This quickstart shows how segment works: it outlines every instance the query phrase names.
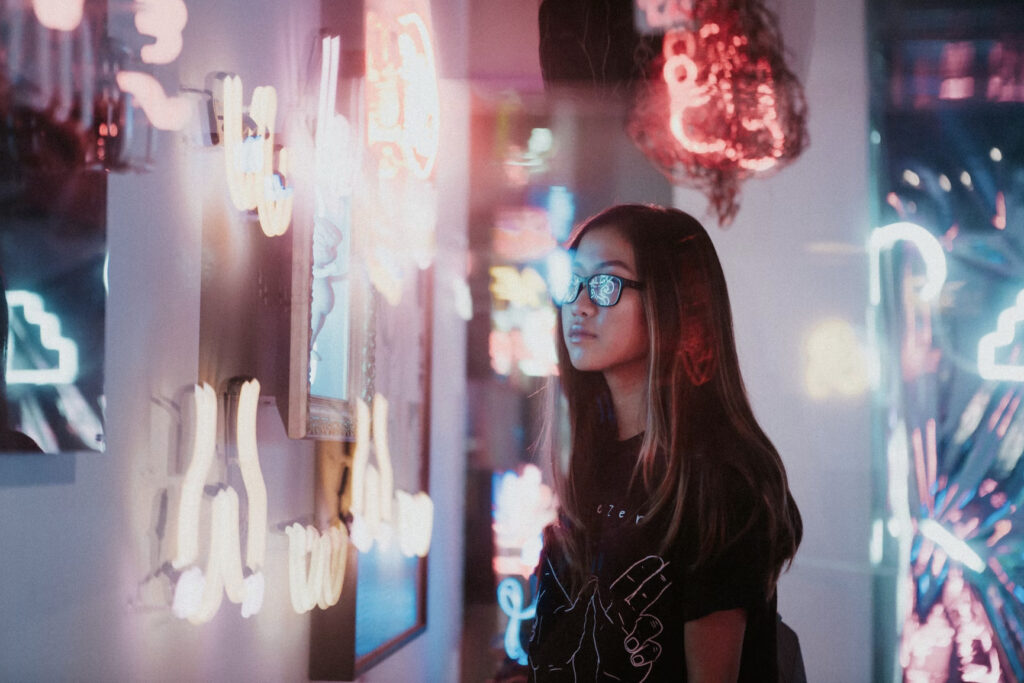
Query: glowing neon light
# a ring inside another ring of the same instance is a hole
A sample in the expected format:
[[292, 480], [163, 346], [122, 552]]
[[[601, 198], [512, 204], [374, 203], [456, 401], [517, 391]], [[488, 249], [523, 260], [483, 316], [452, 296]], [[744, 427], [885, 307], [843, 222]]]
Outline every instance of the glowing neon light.
[[471, 320], [473, 316], [473, 305], [470, 287], [463, 276], [454, 276], [451, 281], [453, 303], [455, 310], [459, 317], [465, 321]]
[[217, 397], [211, 386], [204, 383], [195, 387], [194, 401], [195, 409], [195, 422], [192, 454], [185, 475], [179, 500], [177, 527], [177, 543], [176, 554], [172, 562], [173, 568], [180, 569], [194, 563], [198, 556], [199, 530], [199, 519], [203, 488], [214, 457], [215, 449], [217, 410]]
[[[239, 76], [227, 76], [223, 81], [224, 160], [229, 192], [233, 203], [238, 210], [249, 211], [256, 209], [262, 230], [268, 236], [278, 236], [286, 232], [291, 222], [294, 200], [293, 192], [284, 186], [282, 178], [286, 178], [290, 169], [287, 149], [283, 148], [279, 151], [277, 170], [274, 170], [274, 132], [277, 107], [276, 91], [271, 85], [254, 88], [249, 106], [247, 120], [243, 115], [243, 86]], [[243, 120], [252, 121], [252, 126], [243, 127]]]
[[78, 27], [81, 22], [83, 15], [84, 0], [33, 0], [32, 3], [34, 12], [39, 23], [50, 29], [68, 32]]
[[20, 306], [24, 319], [31, 325], [35, 325], [38, 329], [42, 346], [57, 353], [58, 357], [57, 367], [45, 369], [32, 369], [14, 368], [13, 361], [17, 348], [14, 333], [8, 336], [6, 375], [7, 384], [57, 385], [74, 383], [78, 374], [78, 348], [74, 341], [61, 335], [61, 323], [57, 316], [46, 311], [43, 300], [38, 294], [23, 290], [10, 290], [6, 294], [9, 317], [15, 308]]
[[396, 20], [400, 30], [394, 35], [389, 24], [372, 10], [366, 17], [366, 40], [368, 100], [367, 134], [370, 145], [377, 149], [381, 159], [381, 174], [387, 177], [395, 175], [400, 165], [406, 167], [417, 177], [426, 179], [431, 176], [436, 161], [439, 145], [440, 102], [433, 46], [429, 29], [420, 15], [413, 13], [402, 14]]
[[238, 402], [236, 432], [238, 459], [248, 502], [246, 566], [255, 572], [262, 567], [265, 558], [267, 526], [267, 493], [259, 462], [256, 433], [256, 422], [260, 385], [255, 378], [244, 383], [241, 387]]
[[[739, 42], [728, 46], [724, 35], [707, 45], [710, 67], [704, 83], [697, 83], [701, 70], [694, 59], [697, 49], [695, 34], [685, 30], [671, 30], [666, 32], [663, 47], [665, 62], [661, 73], [669, 92], [669, 125], [672, 135], [683, 148], [692, 154], [734, 160], [738, 166], [750, 171], [764, 171], [776, 165], [784, 153], [785, 137], [779, 119], [770, 64], [764, 59], [758, 60], [755, 67], [759, 82], [755, 89], [756, 106], [750, 114], [741, 117], [739, 122], [742, 129], [751, 133], [767, 131], [770, 140], [768, 153], [760, 157], [748, 158], [741, 155], [743, 145], [719, 137], [702, 140], [695, 139], [687, 130], [688, 111], [705, 107], [715, 96], [714, 109], [728, 117], [735, 116], [734, 85], [731, 80], [732, 71], [739, 56], [738, 47], [746, 44], [747, 40], [744, 36], [734, 36]], [[722, 33], [718, 24], [710, 23], [701, 27], [699, 34], [701, 40]]]
[[232, 487], [223, 486], [213, 499], [210, 522], [210, 546], [205, 571], [198, 571], [199, 519], [203, 490], [216, 450], [217, 395], [209, 385], [196, 386], [195, 399], [196, 414], [192, 456], [183, 481], [178, 510], [176, 554], [171, 565], [177, 569], [185, 568], [176, 584], [172, 609], [175, 615], [196, 624], [206, 623], [217, 613], [225, 593], [231, 602], [241, 605], [241, 615], [246, 618], [260, 611], [264, 598], [265, 580], [260, 569], [265, 558], [267, 505], [265, 484], [259, 467], [255, 430], [259, 391], [259, 382], [251, 380], [241, 386], [236, 427], [239, 464], [248, 500], [247, 566], [250, 572], [244, 576], [240, 546], [239, 526], [240, 520], [238, 495]]
[[152, 75], [134, 71], [119, 71], [116, 76], [118, 87], [124, 92], [132, 94], [135, 99], [134, 104], [142, 109], [150, 123], [157, 129], [173, 131], [181, 130], [192, 117], [192, 104], [186, 99], [179, 96], [167, 97], [162, 87]]
[[979, 340], [978, 349], [978, 368], [980, 376], [989, 380], [1019, 382], [1024, 381], [1024, 365], [1015, 365], [995, 362], [996, 349], [1007, 347], [1013, 343], [1016, 327], [1024, 318], [1024, 289], [1018, 293], [1014, 304], [1000, 313], [997, 320], [996, 330], [985, 335]]
[[898, 222], [874, 229], [869, 239], [868, 247], [871, 266], [869, 287], [871, 304], [878, 306], [881, 300], [880, 271], [880, 255], [883, 250], [892, 248], [898, 241], [908, 241], [914, 244], [924, 261], [926, 269], [926, 284], [920, 289], [919, 296], [922, 301], [932, 301], [938, 296], [946, 279], [947, 267], [942, 245], [937, 238], [924, 228], [916, 224], [907, 222]]
[[541, 470], [530, 463], [518, 474], [513, 471], [503, 473], [499, 480], [495, 474], [493, 508], [493, 528], [495, 548], [494, 569], [497, 574], [517, 574], [526, 579], [532, 574], [539, 560], [543, 529], [556, 519], [555, 496], [550, 487], [542, 483]]
[[520, 631], [522, 622], [532, 619], [536, 616], [537, 595], [536, 594], [528, 607], [523, 608], [524, 598], [523, 589], [519, 579], [512, 577], [508, 577], [501, 581], [497, 589], [498, 603], [501, 609], [509, 618], [504, 637], [504, 645], [507, 656], [522, 665], [527, 664], [527, 655], [521, 646]]
[[[394, 490], [392, 469], [387, 441], [388, 402], [382, 395], [374, 397], [371, 420], [371, 408], [363, 401], [357, 398], [356, 411], [356, 443], [353, 454], [352, 495], [350, 511], [353, 517], [350, 539], [360, 552], [368, 552], [375, 543], [386, 548], [397, 531], [399, 549], [407, 556], [425, 556], [429, 550], [433, 518], [433, 503], [426, 493], [411, 494]], [[377, 468], [369, 463], [371, 441], [374, 446]]]
[[981, 557], [965, 542], [954, 535], [933, 519], [925, 519], [920, 522], [919, 529], [922, 536], [931, 540], [943, 549], [951, 558], [976, 572], [984, 572], [985, 564]]
[[151, 64], [167, 64], [174, 61], [180, 54], [183, 46], [182, 31], [187, 23], [188, 15], [186, 5], [180, 0], [139, 0], [135, 18], [135, 25], [140, 34], [155, 37], [155, 43], [143, 46], [141, 50], [141, 61]]
[[289, 539], [289, 582], [292, 607], [296, 613], [301, 614], [312, 610], [315, 606], [325, 609], [337, 603], [341, 596], [347, 560], [347, 537], [344, 527], [333, 526], [321, 535], [314, 527], [294, 523], [285, 529]]

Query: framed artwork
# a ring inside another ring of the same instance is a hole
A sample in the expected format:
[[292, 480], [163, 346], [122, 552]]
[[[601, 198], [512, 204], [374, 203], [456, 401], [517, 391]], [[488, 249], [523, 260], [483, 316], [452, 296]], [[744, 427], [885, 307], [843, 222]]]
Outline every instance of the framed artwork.
[[[318, 497], [318, 521], [322, 527], [343, 518], [350, 542], [339, 603], [311, 613], [310, 679], [352, 681], [426, 629], [427, 620], [427, 561], [433, 512], [429, 494], [429, 432], [434, 281], [433, 268], [437, 198], [432, 176], [438, 149], [440, 109], [428, 4], [419, 0], [364, 0], [356, 22], [352, 4], [322, 5], [322, 18], [331, 26], [347, 25], [341, 39], [346, 52], [339, 72], [352, 76], [347, 100], [353, 113], [350, 138], [329, 105], [320, 109], [317, 138], [327, 135], [323, 156], [318, 148], [317, 166], [335, 161], [348, 139], [352, 166], [327, 169], [324, 188], [349, 174], [350, 200], [333, 207], [318, 199], [310, 239], [300, 248], [309, 261], [296, 263], [295, 278], [302, 278], [302, 292], [310, 291], [308, 317], [293, 311], [293, 333], [309, 332], [305, 346], [293, 340], [293, 350], [308, 349], [309, 394], [303, 435], [326, 433], [342, 443], [318, 442]], [[337, 97], [331, 90], [340, 67], [327, 67], [327, 102]], [[359, 74], [350, 74], [350, 63], [359, 66]], [[337, 452], [337, 458], [319, 457], [329, 451]], [[336, 187], [321, 196], [336, 196]], [[325, 369], [332, 374], [321, 382]], [[337, 382], [343, 371], [348, 380]]]
[[[329, 446], [343, 451], [339, 467], [318, 467], [318, 492], [340, 490], [337, 506], [349, 527], [350, 539], [340, 602], [325, 610], [314, 610], [311, 619], [310, 678], [318, 680], [354, 680], [427, 628], [427, 557], [409, 550], [406, 533], [410, 520], [403, 517], [418, 510], [403, 510], [400, 504], [391, 506], [390, 516], [382, 512], [386, 501], [400, 500], [405, 493], [427, 495], [429, 480], [429, 404], [433, 279], [431, 270], [414, 270], [402, 284], [402, 298], [396, 306], [377, 296], [372, 297], [370, 328], [366, 337], [365, 390], [359, 400], [372, 409], [372, 432], [365, 434], [369, 425], [359, 424], [356, 430], [360, 439], [366, 438], [367, 460], [374, 476], [361, 476], [353, 442]], [[380, 472], [389, 472], [390, 486], [381, 485]]]

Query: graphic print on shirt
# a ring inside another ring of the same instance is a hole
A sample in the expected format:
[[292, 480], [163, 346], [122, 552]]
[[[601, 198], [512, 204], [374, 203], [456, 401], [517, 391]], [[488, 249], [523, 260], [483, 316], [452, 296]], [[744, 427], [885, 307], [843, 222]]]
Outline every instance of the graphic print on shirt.
[[[549, 574], [561, 595], [547, 598], [565, 601], [553, 610], [552, 617], [559, 619], [560, 627], [578, 638], [570, 643], [562, 640], [560, 652], [540, 654], [539, 662], [531, 658], [530, 665], [537, 680], [549, 681], [646, 680], [663, 649], [657, 639], [663, 629], [662, 622], [649, 611], [671, 584], [664, 572], [668, 563], [658, 556], [650, 555], [633, 564], [609, 585], [608, 596], [602, 596], [596, 579], [593, 575], [573, 599], [559, 580], [550, 560], [546, 558], [544, 571]], [[544, 640], [545, 618], [538, 612], [534, 636], [539, 642]], [[542, 591], [537, 602], [544, 602], [546, 597]]]

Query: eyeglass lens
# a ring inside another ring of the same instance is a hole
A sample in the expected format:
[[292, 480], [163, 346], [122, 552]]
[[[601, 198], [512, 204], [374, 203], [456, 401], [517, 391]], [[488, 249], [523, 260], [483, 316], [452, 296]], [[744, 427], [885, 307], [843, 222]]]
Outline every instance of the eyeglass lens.
[[595, 305], [606, 307], [615, 305], [618, 301], [622, 287], [622, 281], [617, 276], [605, 274], [597, 274], [588, 278], [584, 278], [574, 274], [570, 282], [569, 294], [565, 299], [565, 303], [572, 303], [576, 301], [584, 285], [588, 287], [588, 294]]

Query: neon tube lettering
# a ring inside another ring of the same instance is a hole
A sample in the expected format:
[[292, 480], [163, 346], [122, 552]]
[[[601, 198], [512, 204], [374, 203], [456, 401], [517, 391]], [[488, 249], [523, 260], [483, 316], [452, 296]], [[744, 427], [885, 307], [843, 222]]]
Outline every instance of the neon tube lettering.
[[891, 248], [899, 241], [908, 241], [914, 244], [924, 261], [926, 268], [926, 282], [918, 294], [922, 301], [932, 301], [938, 296], [946, 279], [947, 273], [947, 266], [941, 243], [937, 238], [924, 228], [916, 224], [907, 222], [898, 222], [875, 229], [870, 236], [868, 245], [870, 264], [870, 298], [872, 305], [878, 306], [881, 300], [880, 271], [880, 256], [882, 251]]
[[506, 653], [509, 657], [522, 665], [527, 664], [527, 656], [521, 645], [520, 638], [520, 630], [522, 622], [534, 618], [536, 614], [537, 596], [535, 595], [530, 605], [524, 609], [523, 604], [524, 595], [522, 585], [516, 577], [507, 577], [500, 582], [497, 591], [498, 603], [501, 609], [509, 618], [504, 637], [504, 645]]
[[274, 172], [274, 130], [277, 107], [276, 91], [271, 85], [254, 88], [248, 111], [253, 127], [243, 129], [242, 82], [238, 76], [228, 76], [223, 81], [224, 160], [229, 192], [234, 206], [241, 211], [256, 210], [262, 230], [268, 236], [277, 236], [286, 232], [290, 224], [294, 200], [292, 188], [284, 186], [281, 178], [287, 176], [289, 166], [287, 149], [281, 148], [278, 159], [278, 171]]
[[[426, 493], [409, 494], [403, 491], [394, 491], [393, 474], [387, 442], [387, 425], [388, 401], [378, 394], [374, 399], [371, 423], [371, 410], [362, 399], [357, 399], [356, 443], [353, 457], [352, 494], [351, 511], [352, 515], [351, 542], [362, 552], [368, 552], [376, 542], [384, 548], [388, 546], [393, 535], [397, 530], [399, 549], [407, 556], [425, 556], [429, 550], [433, 517], [433, 503]], [[377, 468], [369, 463], [370, 442], [374, 442]], [[397, 520], [393, 513], [397, 507]]]

